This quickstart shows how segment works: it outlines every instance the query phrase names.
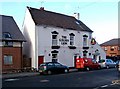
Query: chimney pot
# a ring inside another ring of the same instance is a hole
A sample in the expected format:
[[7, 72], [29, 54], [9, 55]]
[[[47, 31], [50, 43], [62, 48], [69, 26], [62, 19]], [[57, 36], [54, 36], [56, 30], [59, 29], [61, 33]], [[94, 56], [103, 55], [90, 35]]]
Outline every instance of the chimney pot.
[[77, 19], [79, 19], [80, 15], [79, 13], [74, 13], [74, 17]]
[[44, 10], [44, 7], [40, 7], [40, 10]]

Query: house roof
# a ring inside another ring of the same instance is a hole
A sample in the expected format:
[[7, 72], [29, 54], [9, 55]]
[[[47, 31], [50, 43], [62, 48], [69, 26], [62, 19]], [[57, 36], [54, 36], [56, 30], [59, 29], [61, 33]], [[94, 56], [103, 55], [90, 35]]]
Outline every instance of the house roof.
[[11, 35], [11, 39], [7, 39], [2, 36], [0, 36], [1, 41], [2, 40], [6, 40], [17, 41], [25, 41], [25, 39], [22, 33], [18, 27], [15, 21], [14, 22], [14, 18], [11, 16], [0, 15], [0, 18], [2, 22], [2, 26], [1, 24], [2, 28], [1, 26], [2, 30], [2, 35], [6, 33], [9, 33]]
[[62, 14], [58, 13], [45, 10], [36, 9], [36, 8], [27, 7], [32, 17], [32, 18], [36, 25], [47, 25], [51, 26], [60, 27], [65, 29], [76, 30], [81, 31], [94, 32], [86, 26], [82, 21], [76, 19], [75, 17]]
[[112, 39], [108, 41], [101, 44], [99, 45], [104, 46], [112, 46], [115, 45], [113, 46], [117, 45], [120, 46], [120, 38], [115, 38], [117, 39]]

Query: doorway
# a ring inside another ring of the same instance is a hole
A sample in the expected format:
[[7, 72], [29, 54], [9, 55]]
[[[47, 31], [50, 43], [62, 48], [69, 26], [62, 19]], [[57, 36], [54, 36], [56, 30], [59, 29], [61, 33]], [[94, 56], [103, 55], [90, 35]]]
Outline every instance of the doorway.
[[44, 56], [38, 56], [38, 66], [44, 62]]

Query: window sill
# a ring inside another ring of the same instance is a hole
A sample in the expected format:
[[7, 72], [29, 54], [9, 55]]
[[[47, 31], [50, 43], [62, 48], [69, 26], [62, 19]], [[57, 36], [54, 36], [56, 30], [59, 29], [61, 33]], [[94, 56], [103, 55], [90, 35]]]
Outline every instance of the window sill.
[[89, 49], [89, 47], [83, 47], [83, 49]]
[[59, 46], [51, 46], [52, 49], [59, 49], [61, 47]]
[[71, 49], [76, 49], [76, 47], [74, 46], [67, 46]]

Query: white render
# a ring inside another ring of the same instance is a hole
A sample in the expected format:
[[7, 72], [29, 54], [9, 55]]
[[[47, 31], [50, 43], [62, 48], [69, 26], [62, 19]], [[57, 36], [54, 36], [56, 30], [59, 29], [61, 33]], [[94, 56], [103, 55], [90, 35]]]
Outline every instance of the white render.
[[[23, 48], [23, 54], [27, 56], [27, 57], [32, 59], [32, 67], [39, 69], [38, 68], [38, 56], [44, 56], [44, 62], [48, 62], [52, 61], [52, 56], [51, 51], [57, 50], [59, 52], [58, 55], [58, 62], [59, 62], [70, 67], [74, 67], [74, 56], [80, 56], [82, 59], [83, 55], [83, 35], [87, 35], [88, 37], [88, 44], [87, 46], [89, 47], [87, 57], [89, 58], [93, 58], [94, 51], [98, 48], [101, 58], [106, 58], [106, 55], [102, 48], [97, 44], [93, 45], [91, 45], [92, 32], [82, 31], [78, 31], [66, 29], [61, 28], [57, 27], [50, 26], [44, 25], [35, 25], [35, 24], [28, 9], [27, 8], [26, 13], [23, 26], [23, 34], [27, 42], [24, 43]], [[60, 46], [60, 48], [58, 49], [53, 49], [51, 48], [52, 44], [52, 33], [50, 33], [54, 31], [55, 31], [59, 33], [58, 36], [58, 46]], [[71, 33], [75, 34], [74, 47], [75, 45], [76, 49], [71, 49], [67, 46], [70, 46], [70, 38], [69, 34]], [[69, 40], [66, 45], [62, 45], [60, 41], [59, 40], [62, 36], [66, 36]], [[91, 55], [88, 54], [91, 53]]]
[[97, 61], [99, 61], [99, 57], [100, 55], [101, 59], [106, 59], [106, 54], [104, 50], [102, 48], [97, 42], [95, 45], [91, 45], [90, 50], [91, 48], [91, 53], [94, 54], [96, 53], [94, 52], [98, 49], [99, 50], [98, 53], [99, 54], [96, 58]]
[[[21, 42], [13, 42], [13, 47], [21, 47]], [[2, 43], [0, 40], [0, 47], [4, 46], [5, 42], [3, 41]]]

